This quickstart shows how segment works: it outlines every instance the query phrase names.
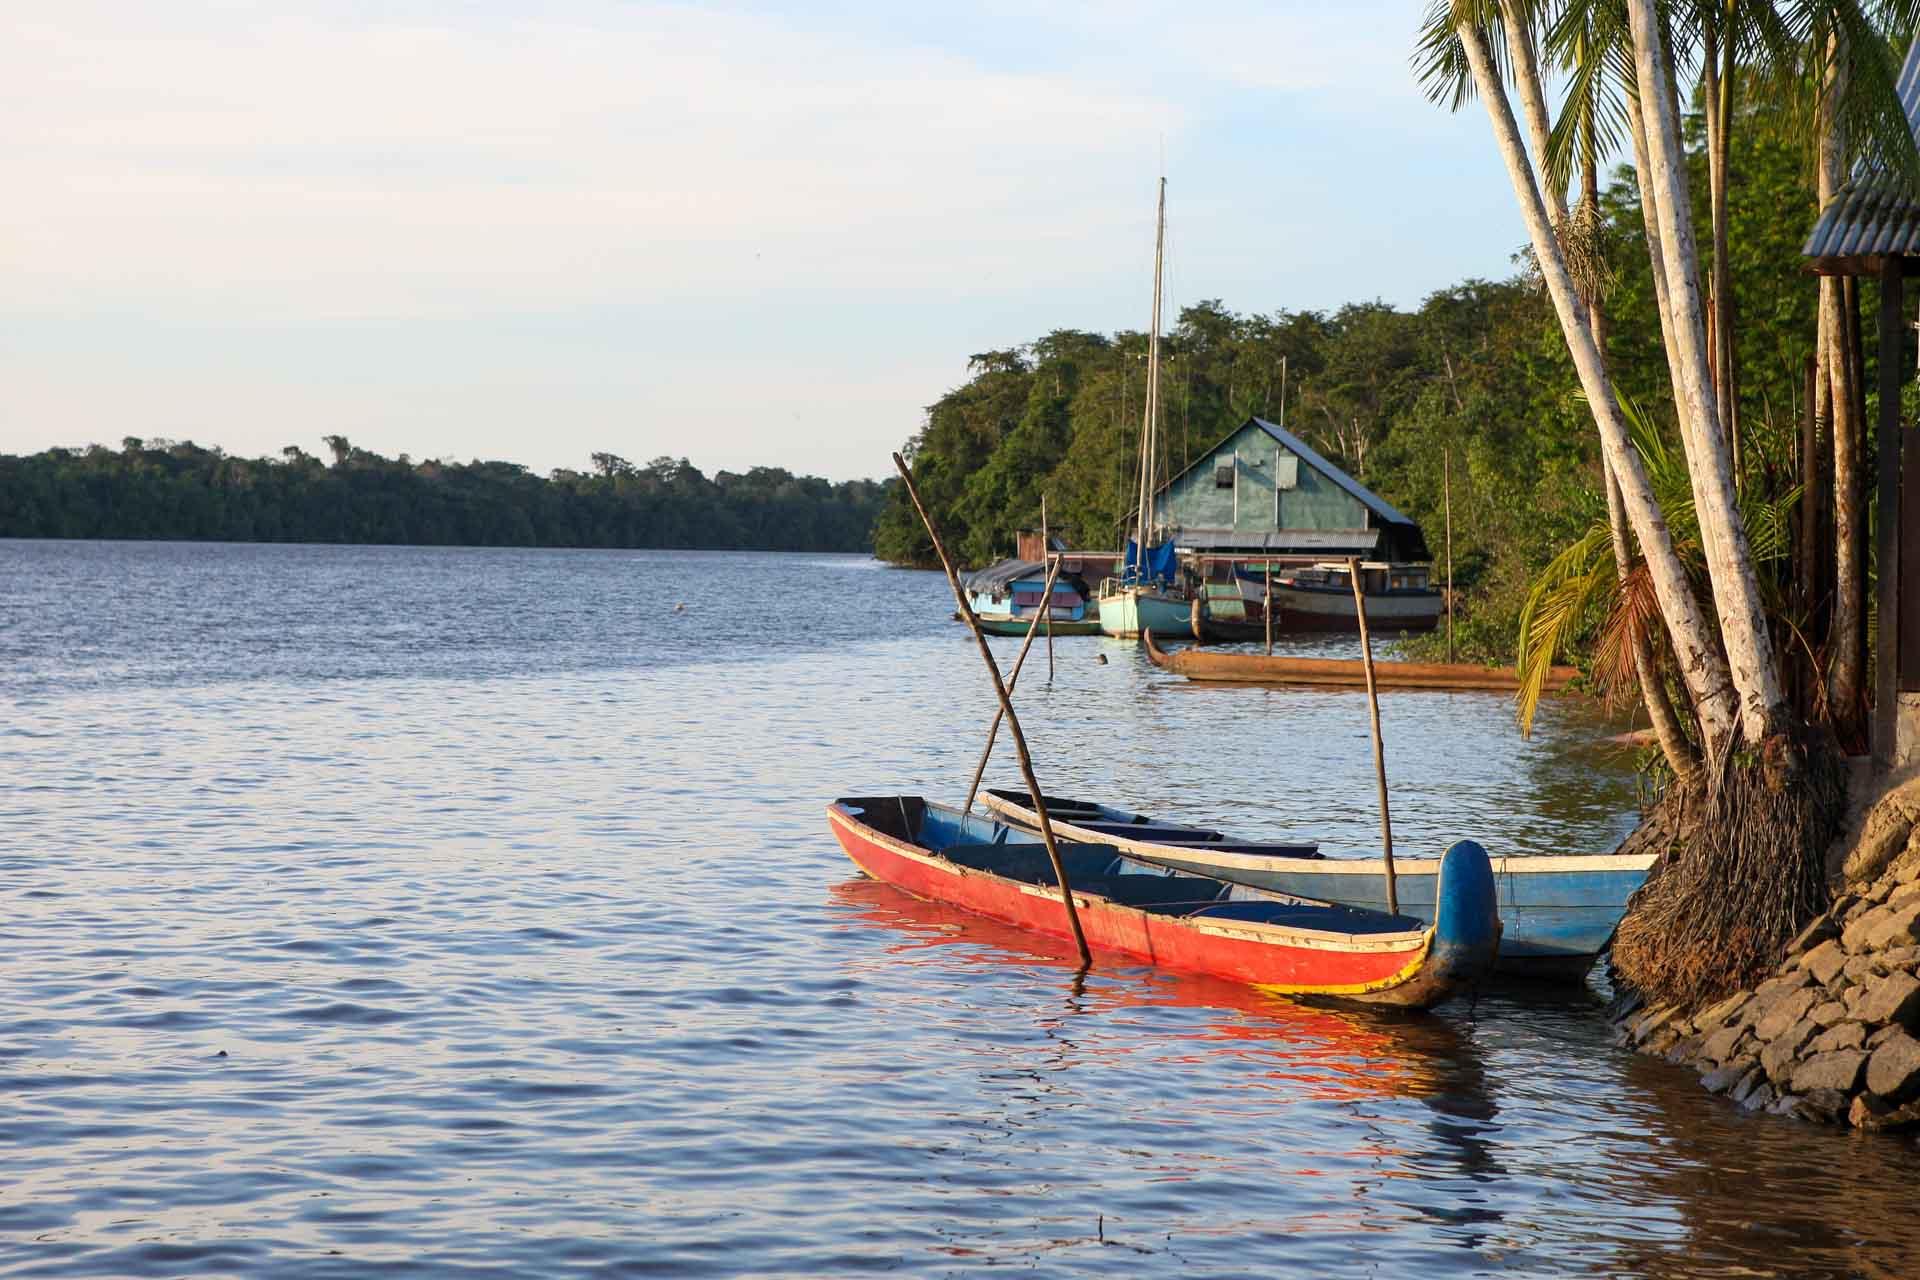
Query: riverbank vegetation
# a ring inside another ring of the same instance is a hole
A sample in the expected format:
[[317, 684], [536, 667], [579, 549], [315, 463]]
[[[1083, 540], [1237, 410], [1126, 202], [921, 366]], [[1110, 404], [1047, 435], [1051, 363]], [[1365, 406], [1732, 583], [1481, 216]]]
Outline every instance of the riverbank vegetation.
[[0, 537], [160, 539], [549, 547], [733, 549], [854, 552], [867, 550], [886, 487], [875, 481], [832, 482], [765, 467], [706, 476], [685, 459], [662, 458], [641, 466], [609, 453], [595, 453], [590, 471], [557, 470], [545, 479], [516, 464], [495, 461], [451, 462], [384, 458], [335, 435], [326, 439], [330, 463], [291, 446], [280, 457], [245, 459], [184, 442], [127, 438], [121, 448], [52, 449], [30, 456], [0, 456]]
[[[1457, 641], [1463, 658], [1499, 664], [1514, 662], [1530, 590], [1559, 554], [1607, 519], [1599, 445], [1557, 322], [1528, 250], [1520, 249], [1511, 279], [1462, 281], [1405, 310], [1376, 300], [1325, 311], [1242, 312], [1217, 299], [1188, 305], [1162, 343], [1165, 462], [1176, 472], [1253, 414], [1281, 423], [1423, 525], [1436, 556], [1442, 553], [1443, 494], [1450, 471], [1456, 580], [1462, 592]], [[963, 557], [975, 565], [1012, 552], [1017, 529], [1039, 527], [1041, 493], [1077, 548], [1112, 548], [1133, 505], [1147, 335], [1056, 331], [1017, 346], [972, 356], [969, 380], [934, 402], [906, 449], [922, 494]], [[1802, 143], [1762, 118], [1734, 139], [1730, 212], [1740, 232], [1731, 252], [1732, 289], [1743, 320], [1734, 338], [1748, 442], [1742, 465], [1768, 485], [1793, 477], [1818, 290], [1798, 256], [1816, 207]], [[1604, 337], [1616, 383], [1657, 424], [1673, 417], [1638, 188], [1630, 168], [1595, 183], [1591, 244], [1605, 259], [1609, 325]], [[875, 531], [875, 553], [896, 563], [925, 565], [931, 552], [909, 506], [896, 493]], [[1605, 614], [1598, 591], [1565, 619], [1556, 637], [1564, 654], [1592, 663]], [[1692, 165], [1705, 185], [1704, 138], [1694, 116]], [[1870, 331], [1861, 354], [1871, 383], [1876, 353]], [[1648, 441], [1677, 444], [1671, 429], [1654, 426]]]
[[[1759, 272], [1746, 311], [1732, 273], [1751, 230], [1732, 215], [1739, 140], [1772, 136], [1790, 148], [1816, 198], [1794, 202], [1803, 229], [1859, 161], [1901, 195], [1914, 189], [1920, 158], [1894, 83], [1914, 16], [1844, 0], [1776, 5], [1682, 5], [1620, 0], [1436, 0], [1416, 60], [1430, 94], [1457, 109], [1477, 97], [1510, 180], [1599, 451], [1607, 520], [1565, 551], [1531, 594], [1521, 637], [1523, 670], [1551, 659], [1556, 623], [1602, 612], [1616, 689], [1634, 691], [1649, 715], [1671, 781], [1630, 842], [1662, 856], [1620, 925], [1612, 951], [1616, 972], [1651, 997], [1689, 1008], [1757, 980], [1830, 899], [1824, 862], [1845, 808], [1840, 753], [1865, 746], [1868, 582], [1866, 472], [1871, 422], [1897, 430], [1899, 405], [1870, 402], [1859, 284], [1824, 275], [1812, 289], [1794, 263]], [[1798, 321], [1803, 413], [1776, 419], [1754, 388], [1737, 337], [1767, 316], [1774, 296], [1816, 296], [1818, 322]], [[1610, 139], [1630, 140], [1645, 236], [1631, 257], [1598, 240], [1597, 160]], [[1651, 280], [1653, 317], [1636, 372], [1607, 341], [1616, 311], [1608, 274], [1631, 263]], [[1899, 388], [1903, 320], [1895, 292], [1880, 317], [1886, 389]], [[1684, 148], [1683, 92], [1699, 104], [1701, 148]], [[1651, 414], [1626, 394], [1650, 353]], [[1564, 93], [1550, 115], [1546, 85], [1557, 77]], [[1855, 258], [1826, 265], [1856, 273], [1866, 264]]]

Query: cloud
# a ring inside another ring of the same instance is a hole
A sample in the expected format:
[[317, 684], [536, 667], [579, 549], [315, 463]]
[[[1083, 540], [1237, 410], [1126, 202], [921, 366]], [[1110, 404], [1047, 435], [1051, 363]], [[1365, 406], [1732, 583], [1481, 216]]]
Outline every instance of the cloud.
[[1, 267], [18, 293], [76, 299], [164, 298], [186, 305], [382, 315], [501, 303], [537, 306], [665, 293], [830, 288], [973, 290], [1007, 266], [1006, 246], [1088, 233], [1084, 215], [1143, 182], [1112, 162], [1135, 155], [1140, 136], [1179, 122], [1173, 107], [1119, 87], [992, 71], [954, 55], [811, 32], [772, 18], [669, 5], [550, 4], [533, 17], [433, 23], [423, 17], [353, 24], [237, 6], [177, 26], [174, 6], [131, 7], [78, 3], [17, 27], [0, 60], [12, 101], [0, 137], [17, 165], [0, 223]]
[[[1021, 342], [1055, 327], [1138, 327], [1146, 317], [1155, 166], [1171, 157], [1173, 305], [1215, 295], [1240, 309], [1323, 306], [1384, 293], [1403, 300], [1471, 271], [1500, 271], [1518, 231], [1481, 122], [1453, 120], [1421, 103], [1403, 63], [1416, 17], [1404, 7], [1073, 4], [1026, 12], [995, 0], [964, 10], [866, 2], [765, 7], [607, 0], [178, 1], [0, 0], [15, 11], [0, 52], [0, 145], [9, 157], [8, 199], [0, 204], [0, 449], [164, 433], [254, 453], [337, 430], [391, 454], [513, 457], [545, 471], [604, 447], [636, 457], [672, 452], [709, 468], [764, 463], [873, 475], [975, 352]], [[1459, 148], [1468, 137], [1487, 181], [1463, 172]]]

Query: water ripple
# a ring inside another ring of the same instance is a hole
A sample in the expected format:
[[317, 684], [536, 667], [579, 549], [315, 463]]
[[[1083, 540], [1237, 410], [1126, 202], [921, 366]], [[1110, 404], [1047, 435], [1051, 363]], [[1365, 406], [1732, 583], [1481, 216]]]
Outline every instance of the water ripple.
[[[0, 543], [0, 700], [0, 901], [0, 1276], [954, 1274], [1015, 1266], [1055, 1275], [1902, 1275], [1920, 1239], [1905, 1200], [1920, 1160], [1907, 1142], [1849, 1139], [1704, 1105], [1692, 1074], [1611, 1049], [1586, 999], [1513, 991], [1417, 1018], [1272, 1000], [1232, 985], [1106, 962], [1078, 980], [1063, 948], [858, 880], [825, 831], [821, 806], [838, 793], [900, 789], [956, 796], [992, 708], [936, 579], [833, 558]], [[1026, 725], [1050, 787], [1126, 797], [1168, 813], [1364, 850], [1373, 839], [1368, 729], [1361, 703], [1343, 693], [1192, 689], [1148, 669], [1129, 646], [1062, 640], [1056, 677], [1022, 680]], [[1401, 694], [1384, 704], [1398, 844], [1418, 850], [1468, 831], [1504, 852], [1605, 848], [1633, 793], [1608, 726], [1574, 703], [1549, 706], [1537, 741], [1521, 742], [1497, 698]], [[667, 622], [663, 599], [785, 601], [780, 626], [740, 619]]]

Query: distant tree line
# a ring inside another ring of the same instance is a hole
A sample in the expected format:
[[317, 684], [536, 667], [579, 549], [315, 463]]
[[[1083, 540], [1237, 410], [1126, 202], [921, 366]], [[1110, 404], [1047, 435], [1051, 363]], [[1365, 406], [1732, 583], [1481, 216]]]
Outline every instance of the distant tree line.
[[888, 485], [862, 480], [837, 483], [765, 466], [707, 476], [683, 458], [660, 457], [641, 467], [611, 453], [594, 453], [591, 471], [556, 470], [545, 479], [512, 462], [387, 459], [336, 436], [325, 437], [331, 464], [290, 445], [279, 458], [241, 458], [186, 442], [126, 437], [121, 447], [54, 448], [29, 456], [0, 455], [0, 537], [99, 538], [505, 546], [866, 551]]

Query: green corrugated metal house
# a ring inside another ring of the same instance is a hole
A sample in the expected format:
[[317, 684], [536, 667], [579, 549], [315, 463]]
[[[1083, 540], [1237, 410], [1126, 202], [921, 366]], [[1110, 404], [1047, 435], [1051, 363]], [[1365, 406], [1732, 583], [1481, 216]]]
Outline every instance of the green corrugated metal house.
[[1181, 551], [1203, 555], [1274, 554], [1324, 558], [1355, 556], [1376, 560], [1424, 562], [1431, 559], [1418, 525], [1368, 490], [1285, 429], [1257, 417], [1249, 419], [1162, 487], [1156, 496], [1155, 516]]

